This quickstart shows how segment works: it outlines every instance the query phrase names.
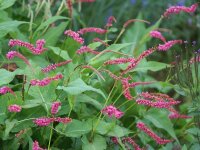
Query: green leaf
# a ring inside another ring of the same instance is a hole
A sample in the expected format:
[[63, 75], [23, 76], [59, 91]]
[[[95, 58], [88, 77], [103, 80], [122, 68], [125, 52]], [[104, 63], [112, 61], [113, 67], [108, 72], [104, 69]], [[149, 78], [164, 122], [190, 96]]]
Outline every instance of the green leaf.
[[10, 83], [14, 78], [15, 77], [15, 73], [14, 75], [13, 73], [8, 71], [4, 69], [0, 69], [0, 76], [1, 74], [0, 78], [1, 78], [0, 82], [0, 86], [6, 84]]
[[90, 104], [94, 106], [98, 109], [101, 110], [103, 107], [103, 105], [96, 100], [84, 94], [81, 94], [77, 96], [76, 99], [76, 104], [77, 102], [76, 106], [77, 105], [80, 103], [86, 103]]
[[[86, 134], [91, 131], [92, 128], [91, 128], [87, 122], [82, 122], [78, 120], [73, 119], [71, 123], [67, 124], [66, 129], [65, 126], [66, 125], [60, 124], [55, 128], [59, 131], [62, 132], [64, 132], [65, 135], [65, 136], [70, 137], [79, 137], [85, 134]], [[63, 130], [64, 128], [64, 131]]]
[[53, 52], [54, 53], [59, 56], [66, 60], [70, 59], [70, 58], [67, 52], [63, 50], [62, 51], [59, 47], [55, 47], [49, 46], [49, 47]]
[[59, 16], [54, 16], [50, 18], [44, 22], [39, 26], [35, 32], [35, 33], [45, 28], [46, 27], [47, 27], [54, 22], [58, 20], [69, 19], [67, 17]]
[[73, 95], [77, 95], [82, 93], [83, 92], [88, 91], [92, 91], [97, 93], [101, 95], [105, 98], [106, 98], [103, 92], [100, 90], [87, 85], [83, 80], [79, 78], [80, 79], [76, 79], [76, 80], [69, 83], [67, 87], [62, 86], [58, 86], [57, 89], [61, 89], [68, 93], [68, 94]]
[[96, 132], [103, 135], [118, 137], [122, 137], [127, 135], [131, 132], [129, 130], [123, 127], [121, 127], [117, 125], [113, 122], [114, 123], [109, 123], [102, 121], [101, 120], [97, 127]]
[[1, 35], [0, 33], [0, 38], [4, 37], [4, 36], [10, 32], [15, 31], [15, 30], [18, 26], [25, 23], [28, 23], [23, 21], [19, 21], [13, 20], [15, 21], [8, 21], [0, 23], [0, 31]]
[[83, 144], [82, 147], [83, 150], [106, 150], [107, 147], [105, 138], [99, 135], [95, 135], [94, 137], [95, 138], [91, 140], [93, 141], [89, 141], [86, 136], [83, 136], [82, 141]]
[[16, 0], [4, 0], [0, 2], [0, 10], [2, 10], [10, 7], [14, 4]]
[[152, 71], [158, 71], [163, 69], [167, 69], [166, 68], [171, 66], [169, 64], [153, 61], [149, 61], [145, 62], [143, 61], [140, 63], [139, 64], [136, 68], [129, 72], [138, 71], [140, 71], [145, 72], [149, 70]]
[[158, 128], [160, 128], [164, 130], [169, 133], [172, 137], [178, 141], [177, 137], [176, 137], [172, 122], [171, 121], [167, 116], [167, 112], [163, 110], [159, 109], [159, 113], [158, 114], [158, 109], [150, 109], [152, 110], [148, 111], [148, 115], [147, 113], [144, 117], [145, 118], [151, 122]]
[[64, 31], [67, 26], [68, 22], [62, 22], [61, 24], [56, 27], [49, 28], [49, 29], [42, 38], [46, 40], [46, 45], [49, 45], [54, 46], [57, 42], [59, 38], [64, 32]]
[[17, 120], [11, 120], [13, 121], [7, 120], [5, 121], [6, 127], [4, 135], [4, 139], [7, 139], [9, 135], [10, 132], [14, 126], [16, 124]]
[[0, 80], [1, 78], [0, 82], [0, 86], [6, 84], [10, 83], [13, 79], [14, 79], [15, 75], [22, 75], [23, 73], [23, 71], [19, 69], [17, 69], [13, 72], [10, 72], [4, 69], [0, 69]]

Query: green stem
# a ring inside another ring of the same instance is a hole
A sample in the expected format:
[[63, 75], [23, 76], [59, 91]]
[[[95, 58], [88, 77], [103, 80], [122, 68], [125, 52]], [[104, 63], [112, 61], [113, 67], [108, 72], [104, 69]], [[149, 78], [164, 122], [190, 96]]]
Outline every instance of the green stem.
[[50, 133], [49, 141], [48, 146], [48, 150], [52, 149], [51, 148], [51, 141], [53, 133], [53, 124], [52, 122], [52, 127]]
[[[96, 123], [94, 126], [94, 128], [92, 129], [91, 138], [90, 136], [91, 140], [97, 127], [101, 119], [102, 113], [101, 111], [100, 114]], [[105, 107], [107, 104], [110, 98], [111, 94], [112, 93], [117, 82], [115, 80], [115, 82], [106, 100], [103, 107]]]
[[125, 30], [125, 28], [122, 28], [122, 29], [114, 42], [115, 45], [119, 39], [124, 32]]

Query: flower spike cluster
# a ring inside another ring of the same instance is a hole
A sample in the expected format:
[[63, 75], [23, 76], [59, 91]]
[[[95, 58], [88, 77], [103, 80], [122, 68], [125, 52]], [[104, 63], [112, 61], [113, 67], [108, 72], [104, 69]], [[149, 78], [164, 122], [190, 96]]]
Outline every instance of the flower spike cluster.
[[110, 105], [106, 107], [101, 110], [102, 113], [107, 115], [111, 118], [114, 117], [118, 119], [122, 117], [124, 113], [120, 111], [115, 107], [112, 105]]
[[162, 138], [157, 135], [151, 130], [142, 122], [138, 122], [137, 124], [137, 128], [141, 130], [151, 137], [152, 139], [156, 141], [156, 143], [162, 145], [172, 142], [173, 140], [162, 139]]
[[45, 86], [49, 84], [54, 80], [58, 80], [63, 78], [63, 75], [61, 74], [57, 74], [56, 76], [52, 77], [48, 77], [41, 80], [35, 79], [31, 80], [30, 83], [32, 86]]
[[27, 42], [22, 41], [17, 39], [12, 39], [10, 40], [8, 45], [11, 47], [16, 46], [25, 47], [29, 49], [33, 54], [38, 55], [42, 53], [46, 50], [48, 49], [44, 48], [44, 44], [47, 42], [43, 39], [40, 39], [36, 41], [36, 47], [34, 47], [34, 45]]
[[65, 117], [63, 118], [59, 117], [55, 117], [55, 116], [58, 112], [60, 106], [61, 108], [61, 102], [53, 102], [51, 106], [51, 113], [53, 117], [49, 118], [51, 117], [44, 117], [38, 118], [33, 121], [36, 125], [41, 127], [46, 126], [48, 126], [50, 123], [57, 122], [65, 124], [69, 123], [73, 120], [71, 118]]
[[164, 17], [168, 17], [172, 14], [177, 14], [181, 12], [191, 13], [195, 12], [198, 6], [198, 3], [196, 3], [190, 6], [191, 7], [179, 6], [172, 6], [165, 11], [164, 16]]
[[74, 32], [76, 31], [68, 30], [67, 30], [63, 33], [68, 36], [69, 36], [79, 43], [82, 44], [84, 43], [84, 39], [81, 37], [80, 37], [79, 33]]

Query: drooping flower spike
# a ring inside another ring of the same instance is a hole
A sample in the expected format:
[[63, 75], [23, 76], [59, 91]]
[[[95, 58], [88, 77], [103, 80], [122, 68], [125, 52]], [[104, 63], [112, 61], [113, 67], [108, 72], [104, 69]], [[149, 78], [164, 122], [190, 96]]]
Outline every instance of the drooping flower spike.
[[48, 49], [44, 48], [44, 44], [47, 42], [43, 39], [40, 39], [36, 41], [36, 47], [34, 47], [34, 45], [27, 42], [22, 41], [17, 39], [12, 39], [10, 40], [8, 45], [11, 47], [16, 46], [25, 47], [30, 50], [33, 54], [38, 55], [42, 53], [46, 50]]
[[95, 0], [78, 0], [78, 2], [86, 2], [91, 3], [97, 1]]
[[190, 6], [191, 7], [179, 6], [172, 6], [165, 11], [164, 16], [164, 17], [168, 17], [173, 14], [179, 14], [181, 12], [191, 13], [195, 12], [198, 6], [198, 3], [196, 3]]
[[53, 77], [48, 77], [41, 80], [36, 79], [32, 79], [30, 82], [31, 85], [34, 86], [45, 86], [49, 84], [54, 80], [58, 80], [63, 78], [63, 75], [62, 74], [58, 74]]
[[138, 122], [137, 124], [137, 128], [141, 130], [147, 134], [149, 136], [155, 141], [157, 142], [155, 143], [162, 145], [172, 142], [174, 140], [171, 140], [163, 139], [156, 134], [150, 129], [142, 122]]
[[30, 66], [30, 64], [26, 57], [24, 56], [20, 53], [16, 51], [9, 51], [6, 55], [7, 59], [14, 59], [12, 58], [17, 57], [23, 60], [26, 64]]
[[130, 92], [129, 79], [130, 78], [125, 78], [121, 79], [121, 80], [123, 91], [123, 95], [124, 95], [126, 99], [130, 100], [134, 99], [133, 98]]
[[136, 59], [134, 59], [136, 60], [130, 63], [132, 64], [128, 65], [128, 66], [122, 73], [122, 74], [126, 74], [127, 73], [133, 69], [138, 65], [140, 61], [151, 54], [155, 51], [154, 48], [151, 48], [145, 51]]
[[79, 33], [74, 32], [76, 31], [68, 30], [67, 30], [63, 33], [68, 36], [69, 36], [79, 43], [82, 44], [84, 43], [84, 39], [81, 37], [80, 37]]
[[107, 23], [105, 27], [108, 28], [108, 27], [112, 27], [113, 23], [113, 22], [117, 22], [114, 16], [110, 16], [108, 19]]
[[68, 15], [69, 13], [70, 18], [72, 18], [72, 11], [73, 9], [72, 4], [72, 0], [66, 0], [68, 11]]
[[48, 66], [44, 68], [43, 67], [41, 71], [45, 73], [52, 71], [50, 70], [55, 70], [56, 68], [67, 64], [73, 61], [71, 60], [66, 60], [66, 61], [54, 64], [48, 65]]
[[80, 54], [87, 53], [91, 53], [97, 55], [95, 54], [99, 54], [100, 53], [96, 51], [91, 49], [92, 48], [90, 48], [86, 46], [81, 46], [83, 47], [79, 47], [81, 48], [77, 50], [76, 53], [80, 55]]
[[102, 40], [98, 38], [94, 38], [93, 41], [95, 42], [99, 42], [107, 47], [108, 46], [110, 45], [108, 44]]
[[139, 104], [140, 104], [152, 107], [159, 108], [168, 108], [172, 106], [173, 105], [175, 105], [181, 102], [178, 101], [174, 102], [168, 102], [158, 101], [154, 102], [150, 100], [142, 99], [138, 99], [135, 101]]
[[159, 39], [165, 43], [166, 41], [166, 40], [163, 36], [159, 31], [154, 30], [150, 32], [150, 35], [151, 37]]
[[104, 65], [108, 65], [121, 64], [130, 62], [130, 63], [135, 61], [135, 59], [133, 58], [118, 58], [113, 60], [109, 60], [105, 62], [104, 61]]
[[159, 44], [158, 49], [160, 51], [166, 51], [176, 44], [182, 44], [182, 40], [170, 40], [172, 41], [168, 41], [164, 44]]
[[78, 33], [83, 35], [83, 34], [87, 33], [92, 32], [100, 34], [104, 34], [108, 31], [107, 30], [99, 28], [91, 27], [87, 27], [89, 28], [84, 28], [79, 30]]
[[0, 89], [0, 94], [5, 94], [9, 92], [10, 93], [14, 95], [15, 97], [16, 95], [11, 88], [10, 88], [6, 86], [2, 87]]

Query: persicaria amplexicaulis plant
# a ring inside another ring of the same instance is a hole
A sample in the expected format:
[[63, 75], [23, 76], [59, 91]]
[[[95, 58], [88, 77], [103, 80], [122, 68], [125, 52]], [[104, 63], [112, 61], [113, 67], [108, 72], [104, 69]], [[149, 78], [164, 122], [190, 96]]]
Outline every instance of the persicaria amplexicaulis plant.
[[[185, 134], [188, 134], [188, 126], [196, 127], [192, 123], [193, 119], [193, 115], [181, 110], [183, 105], [185, 107], [183, 97], [174, 96], [174, 89], [178, 91], [177, 87], [168, 81], [172, 79], [168, 76], [165, 82], [165, 71], [170, 69], [175, 66], [161, 62], [157, 62], [156, 57], [160, 55], [166, 55], [174, 49], [183, 45], [184, 43], [182, 39], [174, 39], [166, 38], [159, 26], [161, 21], [171, 19], [168, 17], [181, 12], [194, 13], [197, 9], [199, 4], [194, 4], [189, 7], [181, 6], [173, 6], [167, 9], [159, 21], [155, 24], [151, 26], [149, 21], [138, 19], [130, 19], [123, 24], [121, 29], [116, 37], [114, 33], [115, 25], [119, 22], [115, 16], [108, 16], [103, 27], [88, 27], [83, 24], [76, 15], [81, 11], [83, 5], [99, 4], [96, 0], [67, 0], [61, 2], [60, 6], [55, 16], [36, 29], [35, 33], [32, 33], [32, 24], [30, 24], [30, 36], [26, 39], [22, 36], [12, 35], [8, 42], [7, 49], [4, 56], [8, 64], [15, 63], [17, 67], [11, 72], [7, 69], [0, 69], [4, 75], [2, 81], [0, 81], [0, 105], [0, 126], [2, 130], [0, 136], [4, 141], [16, 138], [15, 141], [21, 149], [32, 148], [32, 150], [42, 150], [44, 146], [47, 150], [56, 149], [82, 149], [86, 150], [95, 149], [130, 149], [141, 150], [149, 147], [157, 149], [175, 147], [186, 139], [179, 138], [185, 136], [182, 134], [176, 135], [175, 128], [182, 121], [190, 124], [181, 129]], [[144, 25], [144, 23], [151, 27], [144, 31], [135, 43], [127, 43], [124, 37], [131, 28], [134, 27], [135, 23]], [[199, 60], [199, 55], [192, 57], [189, 61], [188, 66], [193, 65], [196, 67]], [[69, 18], [63, 18], [57, 14], [62, 14], [62, 10], [68, 12]], [[58, 25], [62, 19], [67, 19], [69, 26], [62, 24]], [[152, 39], [157, 40], [155, 45], [145, 44]], [[41, 1], [41, 8], [39, 4], [35, 9], [38, 13], [43, 5]], [[55, 28], [55, 36], [50, 36], [53, 32], [50, 28]], [[48, 5], [44, 5], [48, 8], [54, 4], [53, 0]], [[55, 12], [45, 12], [45, 15], [51, 15]], [[57, 42], [54, 43], [51, 38], [57, 38]], [[62, 35], [57, 36], [56, 32], [62, 32]], [[188, 86], [192, 87], [193, 83], [188, 82]], [[151, 72], [159, 71], [156, 75]], [[185, 75], [191, 75], [189, 71]], [[91, 34], [93, 37], [87, 39]], [[182, 87], [186, 87], [185, 83], [180, 82], [185, 86]], [[43, 32], [38, 32], [44, 28]], [[110, 40], [110, 35], [114, 40]], [[125, 42], [120, 44], [120, 40]], [[55, 23], [54, 19], [59, 21]], [[77, 5], [78, 11], [75, 10]], [[54, 5], [58, 5], [56, 1]]]

